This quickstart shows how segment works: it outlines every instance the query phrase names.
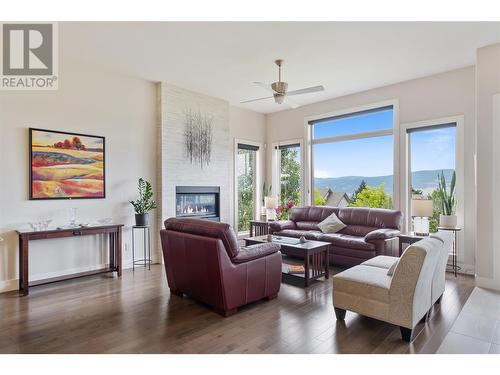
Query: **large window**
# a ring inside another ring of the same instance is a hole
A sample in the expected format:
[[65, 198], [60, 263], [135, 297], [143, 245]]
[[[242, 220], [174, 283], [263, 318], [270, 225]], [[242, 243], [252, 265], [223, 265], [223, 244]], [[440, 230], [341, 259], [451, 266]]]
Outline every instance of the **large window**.
[[292, 201], [296, 206], [300, 206], [301, 202], [302, 169], [301, 166], [301, 150], [300, 143], [294, 143], [277, 146], [275, 148], [277, 153], [279, 168], [279, 201], [281, 205]]
[[257, 153], [260, 147], [252, 145], [237, 143], [236, 168], [237, 190], [237, 228], [238, 232], [248, 232], [250, 228], [250, 222], [254, 217], [257, 195], [256, 187], [257, 181]]
[[313, 194], [312, 199], [314, 205], [393, 208], [393, 172], [394, 168], [393, 157], [394, 152], [393, 139], [393, 108], [390, 106], [376, 109], [323, 119], [310, 122], [312, 129], [312, 178]]
[[455, 173], [456, 163], [456, 123], [445, 124], [416, 128], [407, 129], [408, 138], [409, 156], [409, 175], [410, 189], [409, 196], [416, 195], [420, 195], [433, 200], [433, 215], [429, 221], [429, 228], [431, 232], [436, 232], [438, 227], [441, 204], [437, 190], [438, 186], [438, 176], [443, 175], [448, 189], [450, 188], [452, 178]]

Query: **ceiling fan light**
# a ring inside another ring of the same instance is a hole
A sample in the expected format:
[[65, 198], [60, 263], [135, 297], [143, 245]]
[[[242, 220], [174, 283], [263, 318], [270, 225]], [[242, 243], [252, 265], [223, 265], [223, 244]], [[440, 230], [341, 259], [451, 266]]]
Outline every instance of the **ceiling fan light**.
[[273, 95], [276, 103], [278, 104], [282, 104], [284, 102], [285, 96], [284, 94], [276, 93]]

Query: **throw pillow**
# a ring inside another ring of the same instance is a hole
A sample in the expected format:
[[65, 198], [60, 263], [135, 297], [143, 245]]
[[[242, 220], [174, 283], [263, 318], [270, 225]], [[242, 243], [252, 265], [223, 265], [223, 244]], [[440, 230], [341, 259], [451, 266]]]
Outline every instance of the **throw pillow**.
[[331, 233], [335, 233], [345, 228], [346, 226], [337, 216], [334, 212], [331, 215], [318, 224], [318, 226], [322, 232], [326, 234]]
[[395, 262], [394, 262], [392, 266], [389, 269], [387, 273], [388, 276], [392, 276], [393, 275], [396, 268], [399, 262], [399, 260]]

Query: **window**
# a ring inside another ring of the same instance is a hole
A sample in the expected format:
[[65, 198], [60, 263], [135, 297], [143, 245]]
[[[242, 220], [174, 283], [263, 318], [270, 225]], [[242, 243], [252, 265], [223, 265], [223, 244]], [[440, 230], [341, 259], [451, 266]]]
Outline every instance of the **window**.
[[238, 232], [248, 232], [250, 228], [250, 221], [253, 220], [256, 206], [257, 194], [256, 188], [257, 180], [257, 156], [259, 148], [258, 146], [239, 143], [237, 144], [236, 167], [237, 191], [237, 228]]
[[313, 124], [313, 140], [328, 138], [332, 138], [342, 136], [348, 136], [354, 134], [385, 130], [393, 127], [393, 110], [392, 106], [389, 106], [381, 108], [357, 112], [314, 121]]
[[287, 203], [292, 200], [296, 206], [300, 206], [301, 200], [302, 172], [301, 163], [301, 150], [300, 143], [295, 143], [291, 144], [287, 144], [274, 147], [278, 153], [279, 173], [279, 203], [282, 204]]
[[409, 176], [408, 177], [410, 190], [409, 197], [413, 195], [420, 195], [433, 200], [433, 215], [429, 221], [429, 226], [430, 232], [436, 232], [438, 226], [441, 203], [437, 193], [438, 183], [438, 176], [442, 174], [444, 175], [448, 192], [456, 166], [456, 123], [428, 126], [416, 128], [411, 128], [407, 130], [408, 137], [409, 159]]
[[393, 139], [393, 107], [389, 106], [371, 110], [348, 114], [310, 122], [312, 138], [312, 162], [311, 166], [313, 194], [312, 199], [314, 205], [393, 208], [393, 175], [394, 167], [393, 156], [394, 152]]

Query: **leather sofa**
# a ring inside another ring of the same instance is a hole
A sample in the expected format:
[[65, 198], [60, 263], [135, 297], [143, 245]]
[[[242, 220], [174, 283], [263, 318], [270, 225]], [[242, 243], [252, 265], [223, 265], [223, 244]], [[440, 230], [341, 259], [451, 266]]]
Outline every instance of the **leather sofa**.
[[[409, 342], [413, 339], [415, 326], [421, 321], [426, 321], [429, 312], [433, 304], [440, 301], [442, 293], [440, 280], [445, 278], [445, 270], [442, 266], [442, 259], [448, 257], [442, 239], [429, 237], [410, 245], [398, 260], [382, 256], [377, 257], [337, 274], [333, 278], [333, 303], [337, 320], [344, 320], [347, 310], [400, 326], [402, 339]], [[387, 270], [397, 261], [392, 276]], [[435, 292], [440, 293], [437, 298]]]
[[[323, 206], [310, 206], [306, 207], [293, 208], [289, 220], [270, 222], [270, 232], [275, 235], [294, 237], [305, 236], [306, 239], [328, 242], [332, 244], [329, 251], [329, 262], [347, 267], [358, 265], [364, 261], [379, 255], [398, 256], [398, 240], [397, 236], [400, 232], [402, 221], [402, 213], [398, 211], [385, 209], [348, 207], [344, 208]], [[318, 224], [334, 212], [346, 227], [337, 233], [325, 234], [320, 231]]]
[[224, 316], [228, 316], [236, 312], [238, 307], [265, 298], [271, 299], [277, 296], [281, 284], [282, 260], [279, 244], [268, 243], [240, 248], [235, 234], [230, 225], [222, 223], [199, 219], [183, 218], [171, 218], [164, 221], [165, 228], [160, 233], [168, 283], [171, 293], [178, 296], [185, 294], [214, 308], [216, 312]]

